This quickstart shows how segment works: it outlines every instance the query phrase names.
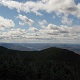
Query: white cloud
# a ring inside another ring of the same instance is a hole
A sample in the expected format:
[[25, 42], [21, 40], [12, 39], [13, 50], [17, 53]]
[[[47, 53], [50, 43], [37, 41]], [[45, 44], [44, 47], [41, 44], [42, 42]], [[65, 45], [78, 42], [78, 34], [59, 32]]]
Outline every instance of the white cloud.
[[15, 26], [14, 22], [13, 21], [13, 20], [5, 18], [1, 16], [0, 17], [0, 30], [4, 30], [6, 28], [11, 28]]
[[10, 29], [7, 31], [0, 32], [0, 40], [5, 41], [9, 40], [8, 41], [10, 42], [11, 41], [15, 42], [13, 41], [22, 42], [26, 41], [24, 42], [28, 41], [29, 42], [30, 41], [31, 42], [35, 41], [34, 42], [38, 41], [49, 42], [50, 41], [51, 42], [55, 42], [53, 41], [58, 42], [65, 42], [63, 41], [70, 42], [77, 42], [75, 41], [79, 42], [80, 36], [80, 27], [79, 26], [71, 27], [64, 25], [58, 26], [53, 24], [49, 24], [44, 28], [38, 29], [34, 27], [31, 27], [27, 30], [18, 28], [12, 29]]
[[26, 24], [22, 22], [19, 22], [20, 27], [21, 26], [24, 26]]
[[[22, 29], [11, 29], [5, 30], [3, 29], [7, 28], [11, 28], [15, 26], [14, 22], [10, 19], [5, 18], [0, 16], [0, 30], [4, 30], [0, 32], [0, 41], [2, 38], [4, 42], [5, 40], [3, 39], [18, 40], [16, 41], [20, 40], [18, 39], [27, 41], [40, 40], [38, 41], [43, 40], [45, 42], [44, 40], [48, 40], [52, 41], [54, 40], [58, 42], [60, 41], [61, 42], [66, 41], [64, 42], [69, 41], [73, 40], [72, 41], [72, 42], [76, 41], [80, 39], [80, 26], [71, 26], [71, 25], [73, 21], [73, 20], [68, 17], [70, 15], [72, 15], [78, 18], [80, 18], [80, 3], [76, 4], [75, 4], [74, 0], [35, 0], [37, 1], [32, 0], [28, 0], [25, 2], [18, 2], [18, 0], [0, 0], [0, 5], [7, 7], [11, 9], [16, 9], [19, 14], [17, 18], [20, 19], [19, 24], [20, 26], [24, 26], [26, 24], [30, 25], [28, 26], [33, 26], [34, 22], [33, 20], [28, 18], [27, 16], [23, 15], [20, 14], [20, 11], [22, 11], [26, 13], [28, 13], [32, 12], [36, 14], [36, 15], [40, 15], [41, 16], [44, 10], [47, 13], [53, 13], [57, 15], [58, 17], [61, 16], [60, 18], [63, 19], [60, 21], [64, 24], [59, 26], [58, 25], [50, 24], [48, 24], [46, 20], [39, 21], [38, 23], [40, 27], [40, 29], [38, 29], [36, 25], [36, 27], [29, 27], [29, 29], [28, 30]], [[55, 17], [57, 16], [53, 16], [53, 20]], [[43, 19], [45, 18], [43, 17], [42, 17]]]
[[31, 1], [26, 1], [25, 3], [11, 0], [0, 0], [0, 4], [4, 5], [2, 6], [7, 6], [8, 8], [13, 9], [13, 8], [17, 9], [18, 12], [23, 11], [27, 13], [30, 12], [36, 13], [36, 15], [41, 15], [43, 14], [39, 12], [41, 11], [45, 11], [49, 13], [55, 12], [57, 14], [62, 14], [62, 13], [66, 15], [69, 15], [70, 14], [75, 16], [79, 18], [80, 18], [80, 3], [77, 4], [73, 1], [75, 0], [42, 0], [34, 2], [33, 0]]
[[71, 25], [73, 20], [68, 18], [67, 16], [63, 16], [61, 22], [66, 25]]
[[70, 27], [65, 25], [58, 26], [53, 24], [48, 24], [48, 26], [43, 29], [43, 28], [39, 30], [42, 35], [45, 35], [51, 39], [64, 40], [64, 39], [69, 40], [71, 39], [72, 40], [76, 38], [77, 40], [80, 36], [80, 27], [78, 26], [74, 27]]
[[30, 27], [29, 30], [29, 31], [33, 32], [37, 32], [38, 30], [38, 29], [34, 27]]
[[45, 3], [49, 1], [50, 0], [40, 0]]
[[10, 29], [9, 31], [5, 31], [1, 33], [0, 38], [5, 39], [16, 39], [24, 37], [24, 34], [26, 34], [26, 30], [24, 28], [23, 30], [18, 28], [16, 29]]
[[38, 24], [41, 26], [43, 26], [48, 23], [47, 22], [46, 20], [41, 20], [43, 21], [39, 21]]
[[27, 23], [30, 27], [31, 26], [35, 23], [34, 22], [32, 19], [30, 19], [27, 17], [20, 14], [19, 14], [17, 18], [21, 19], [23, 22], [21, 22], [23, 23], [19, 22], [20, 25], [23, 25]]

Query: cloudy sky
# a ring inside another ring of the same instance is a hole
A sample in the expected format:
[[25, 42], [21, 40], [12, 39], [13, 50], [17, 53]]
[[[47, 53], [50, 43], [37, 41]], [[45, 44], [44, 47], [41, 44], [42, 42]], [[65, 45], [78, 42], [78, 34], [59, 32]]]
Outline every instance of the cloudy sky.
[[80, 43], [80, 0], [0, 0], [0, 42], [11, 42], [16, 43], [14, 42], [25, 43], [23, 42], [30, 43]]

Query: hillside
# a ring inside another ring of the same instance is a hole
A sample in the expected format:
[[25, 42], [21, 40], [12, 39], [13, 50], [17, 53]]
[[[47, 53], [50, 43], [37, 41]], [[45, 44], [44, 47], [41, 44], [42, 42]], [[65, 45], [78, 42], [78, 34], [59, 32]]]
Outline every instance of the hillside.
[[28, 56], [32, 58], [30, 59], [34, 59], [36, 62], [38, 58], [40, 61], [43, 60], [47, 61], [50, 60], [64, 61], [67, 61], [72, 62], [70, 61], [75, 62], [77, 61], [78, 63], [80, 60], [80, 56], [72, 51], [71, 51], [64, 49], [54, 47], [45, 49], [40, 51], [21, 51], [8, 49], [4, 47], [1, 46], [0, 49], [0, 54], [4, 55], [2, 54], [7, 55], [13, 55], [11, 56], [15, 55], [15, 56], [19, 55], [21, 57], [27, 57]]
[[52, 47], [52, 48], [45, 49], [41, 51], [20, 51], [8, 49], [1, 46], [0, 47], [0, 79], [3, 80], [3, 79], [5, 80], [9, 79], [7, 80], [15, 80], [13, 79], [20, 80], [24, 80], [22, 79], [27, 80], [50, 80], [48, 79], [53, 80], [80, 80], [80, 64], [79, 66], [80, 60], [80, 55], [77, 54], [72, 51], [71, 51], [64, 49]]
[[54, 47], [46, 49], [45, 49], [40, 52], [45, 54], [45, 56], [46, 56], [50, 57], [48, 56], [52, 57], [49, 59], [53, 59], [53, 58], [57, 60], [58, 61], [67, 61], [71, 62], [72, 61], [73, 62], [80, 61], [80, 55], [77, 54], [72, 51], [66, 50], [68, 49], [64, 49]]

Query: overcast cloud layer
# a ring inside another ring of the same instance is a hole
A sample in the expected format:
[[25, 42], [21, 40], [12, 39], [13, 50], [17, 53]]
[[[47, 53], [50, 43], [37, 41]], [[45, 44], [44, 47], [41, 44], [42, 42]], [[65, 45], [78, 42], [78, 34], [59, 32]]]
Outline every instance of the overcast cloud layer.
[[[25, 2], [21, 2], [17, 0], [0, 0], [0, 8], [4, 7], [4, 9], [7, 8], [7, 9], [12, 11], [17, 10], [15, 11], [16, 15], [11, 15], [15, 18], [9, 17], [6, 15], [10, 13], [10, 12], [5, 13], [6, 16], [0, 14], [0, 42], [43, 42], [50, 43], [48, 42], [55, 43], [80, 43], [80, 24], [74, 24], [76, 18], [76, 22], [79, 22], [80, 20], [80, 5], [79, 1], [76, 5], [76, 2], [73, 0], [35, 0], [25, 0]], [[51, 15], [50, 19], [47, 19], [45, 16], [47, 15]], [[56, 23], [52, 22], [56, 20]], [[51, 22], [49, 21], [52, 20]], [[61, 23], [58, 23], [59, 22]]]

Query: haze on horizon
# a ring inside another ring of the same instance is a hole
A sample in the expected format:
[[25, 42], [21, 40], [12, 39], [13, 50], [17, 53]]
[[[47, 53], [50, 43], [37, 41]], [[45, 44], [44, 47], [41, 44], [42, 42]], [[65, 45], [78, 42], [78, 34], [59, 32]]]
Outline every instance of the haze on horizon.
[[80, 0], [0, 0], [0, 42], [11, 43], [17, 43], [15, 42], [22, 43], [40, 43], [73, 43], [80, 43]]

